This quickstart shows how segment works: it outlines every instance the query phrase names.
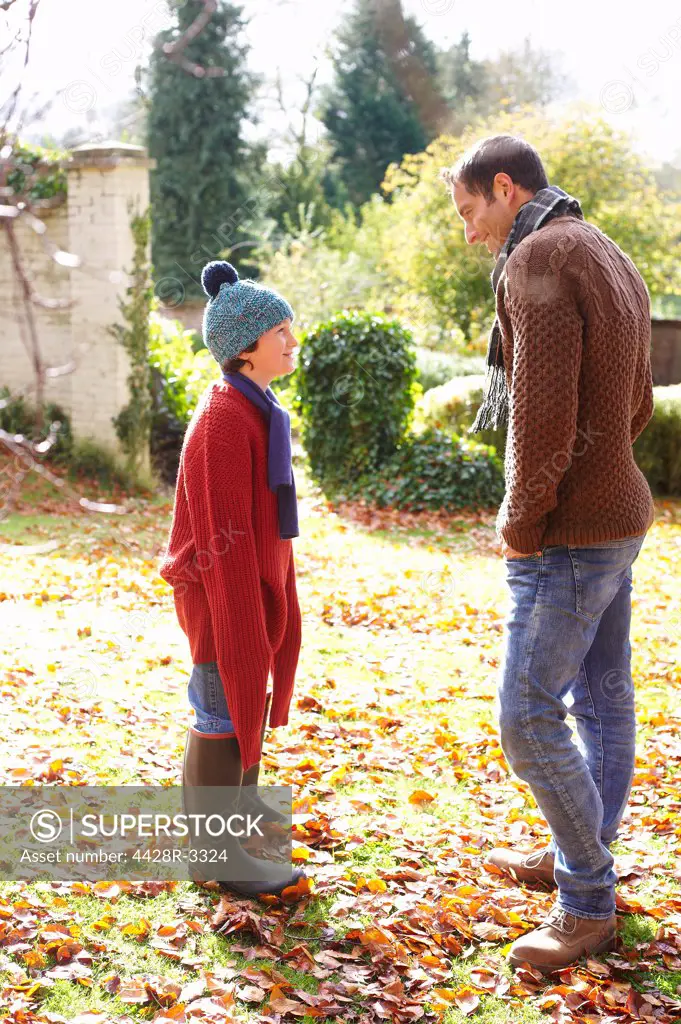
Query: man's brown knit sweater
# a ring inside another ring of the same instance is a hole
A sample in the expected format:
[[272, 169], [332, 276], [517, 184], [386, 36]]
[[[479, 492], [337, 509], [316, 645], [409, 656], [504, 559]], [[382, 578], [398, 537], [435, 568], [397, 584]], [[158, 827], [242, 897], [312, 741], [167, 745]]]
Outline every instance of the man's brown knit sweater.
[[573, 217], [562, 215], [526, 237], [510, 255], [496, 297], [509, 399], [509, 421], [505, 461], [506, 493], [497, 517], [497, 533], [513, 549], [526, 555], [548, 545], [588, 545], [644, 534], [655, 517], [649, 485], [633, 459], [632, 445], [653, 415], [653, 388], [650, 358], [651, 326], [648, 289], [631, 260], [598, 227]]

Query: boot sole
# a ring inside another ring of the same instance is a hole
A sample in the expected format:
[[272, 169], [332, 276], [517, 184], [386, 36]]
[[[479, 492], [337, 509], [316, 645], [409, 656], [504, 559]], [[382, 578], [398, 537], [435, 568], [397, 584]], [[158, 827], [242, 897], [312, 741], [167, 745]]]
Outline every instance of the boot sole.
[[287, 880], [285, 885], [268, 887], [266, 886], [256, 891], [246, 892], [224, 880], [217, 883], [221, 891], [235, 895], [243, 899], [257, 899], [262, 895], [269, 895], [280, 896], [284, 889], [291, 887], [295, 887], [300, 879], [304, 877], [303, 872], [294, 876], [289, 880]]
[[298, 879], [287, 881], [286, 885], [269, 888], [266, 886], [259, 890], [250, 892], [245, 892], [237, 886], [221, 880], [193, 878], [189, 880], [196, 886], [215, 892], [218, 891], [233, 895], [243, 899], [256, 899], [262, 895], [272, 895], [279, 896], [284, 889], [297, 884]]
[[522, 885], [540, 885], [549, 890], [554, 890], [558, 888], [554, 878], [550, 880], [537, 876], [522, 878], [515, 873], [515, 869], [508, 867], [502, 866], [490, 861], [489, 863], [504, 873], [505, 876], [509, 878], [517, 884]]
[[296, 868], [291, 877], [284, 885], [267, 887], [266, 883], [257, 891], [246, 892], [239, 888], [238, 884], [223, 880], [219, 881], [196, 875], [192, 875], [189, 880], [198, 887], [207, 888], [213, 891], [217, 890], [246, 899], [256, 899], [261, 895], [280, 895], [284, 889], [297, 885], [300, 880], [308, 877], [302, 868]]
[[588, 952], [564, 964], [558, 965], [543, 965], [509, 954], [508, 959], [509, 964], [514, 967], [521, 967], [525, 962], [543, 974], [551, 974], [565, 969], [576, 964], [584, 956], [590, 957], [604, 952], [608, 952], [616, 948], [617, 940], [616, 935], [604, 940]]
[[505, 869], [501, 869], [509, 877], [518, 884], [523, 885], [533, 885], [542, 886], [545, 890], [552, 891], [557, 889], [558, 887], [554, 879], [550, 881], [537, 876], [530, 878], [521, 878], [513, 874], [510, 869]]

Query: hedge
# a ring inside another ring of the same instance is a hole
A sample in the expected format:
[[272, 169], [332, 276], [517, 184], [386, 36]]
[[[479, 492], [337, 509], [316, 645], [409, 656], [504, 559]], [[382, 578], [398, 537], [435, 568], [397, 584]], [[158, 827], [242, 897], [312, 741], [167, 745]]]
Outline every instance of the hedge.
[[[634, 445], [634, 457], [649, 483], [653, 494], [660, 497], [681, 495], [681, 384], [654, 388], [654, 408], [653, 417]], [[476, 440], [495, 447], [499, 455], [503, 458], [506, 440], [506, 430], [487, 431], [474, 435], [467, 435], [466, 430], [474, 421], [476, 413], [483, 396], [484, 375], [455, 378], [443, 385], [426, 392], [418, 403], [415, 421], [418, 429], [435, 428]]]

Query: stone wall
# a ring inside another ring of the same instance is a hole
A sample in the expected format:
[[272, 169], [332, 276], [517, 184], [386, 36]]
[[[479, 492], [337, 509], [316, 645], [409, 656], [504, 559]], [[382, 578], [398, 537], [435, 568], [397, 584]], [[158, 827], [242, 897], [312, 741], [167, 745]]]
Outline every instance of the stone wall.
[[[149, 206], [148, 170], [154, 166], [144, 148], [116, 142], [82, 145], [73, 150], [67, 167], [67, 198], [61, 205], [35, 210], [45, 230], [36, 234], [25, 215], [13, 220], [22, 258], [37, 296], [44, 299], [69, 300], [68, 309], [48, 309], [33, 305], [41, 356], [46, 366], [61, 367], [74, 363], [71, 372], [46, 378], [45, 399], [59, 403], [70, 417], [75, 437], [88, 437], [121, 453], [112, 420], [128, 402], [127, 378], [130, 370], [127, 353], [107, 329], [121, 319], [117, 299], [125, 295], [134, 249], [129, 220], [135, 211], [142, 212]], [[35, 376], [31, 361], [27, 321], [19, 283], [13, 271], [5, 233], [0, 242], [0, 352], [0, 383], [32, 401], [35, 393]]]

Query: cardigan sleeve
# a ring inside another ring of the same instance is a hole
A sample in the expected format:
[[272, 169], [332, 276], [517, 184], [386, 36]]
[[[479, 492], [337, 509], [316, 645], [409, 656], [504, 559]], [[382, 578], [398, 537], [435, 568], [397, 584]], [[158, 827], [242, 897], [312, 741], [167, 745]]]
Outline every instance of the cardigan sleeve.
[[159, 575], [172, 586], [177, 585], [183, 578], [183, 574], [191, 563], [194, 555], [194, 540], [187, 508], [187, 500], [185, 476], [184, 460], [181, 456], [179, 463], [174, 502], [173, 517], [166, 547], [159, 568]]
[[272, 652], [268, 637], [252, 518], [253, 496], [253, 456], [247, 432], [238, 416], [226, 416], [220, 410], [218, 422], [211, 422], [217, 413], [209, 407], [207, 427], [192, 454], [192, 464], [185, 478], [193, 494], [189, 504], [196, 547], [196, 562], [209, 606], [219, 672], [228, 695], [229, 710], [242, 751], [242, 762], [250, 764], [258, 760], [261, 724], [263, 719]]
[[497, 532], [512, 549], [524, 554], [533, 553], [540, 548], [549, 513], [556, 508], [558, 487], [570, 464], [577, 431], [578, 396], [582, 349], [583, 323], [577, 297], [573, 293], [566, 274], [557, 273], [547, 285], [546, 275], [528, 273], [527, 259], [529, 252], [526, 246], [525, 260], [517, 262], [514, 269], [509, 260], [504, 300], [512, 331], [512, 350], [509, 395], [509, 419], [505, 461], [506, 491], [497, 520]]
[[272, 672], [274, 696], [270, 714], [270, 722], [271, 726], [288, 724], [288, 710], [293, 690], [301, 645], [302, 629], [302, 618], [297, 594], [296, 577], [293, 549], [291, 549], [285, 585], [287, 612], [286, 626], [282, 641], [274, 656], [273, 674]]

